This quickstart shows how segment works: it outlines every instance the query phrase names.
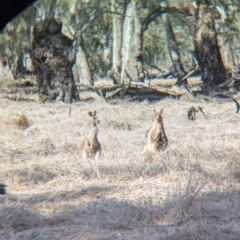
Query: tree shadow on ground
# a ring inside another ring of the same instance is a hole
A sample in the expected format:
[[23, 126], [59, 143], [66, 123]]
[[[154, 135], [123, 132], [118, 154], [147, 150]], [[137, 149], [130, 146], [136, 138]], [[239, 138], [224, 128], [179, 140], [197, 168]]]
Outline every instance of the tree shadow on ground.
[[[96, 240], [105, 239], [164, 239], [171, 240], [176, 239], [180, 240], [195, 239], [239, 239], [240, 231], [238, 227], [240, 223], [240, 192], [226, 192], [228, 193], [210, 192], [194, 197], [188, 194], [175, 194], [168, 197], [162, 204], [153, 204], [149, 202], [124, 201], [110, 196], [112, 191], [120, 191], [117, 187], [113, 186], [105, 187], [98, 185], [76, 191], [71, 191], [50, 196], [46, 194], [30, 196], [29, 198], [19, 199], [10, 196], [5, 202], [1, 204], [0, 213], [1, 217], [0, 232], [1, 239], [92, 239]], [[92, 200], [88, 202], [75, 201], [84, 196], [89, 196]], [[47, 206], [54, 202], [50, 214], [47, 210]], [[109, 195], [105, 199], [103, 195]]]

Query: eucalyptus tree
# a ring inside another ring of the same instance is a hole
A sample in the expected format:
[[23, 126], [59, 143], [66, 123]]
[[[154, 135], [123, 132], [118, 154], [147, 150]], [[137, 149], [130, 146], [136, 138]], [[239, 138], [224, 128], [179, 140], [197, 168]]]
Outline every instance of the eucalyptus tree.
[[122, 65], [121, 55], [122, 43], [123, 23], [123, 18], [125, 10], [125, 5], [123, 1], [119, 1], [111, 0], [112, 21], [112, 37], [113, 41], [112, 46], [112, 76], [115, 82], [120, 82], [121, 69]]
[[[166, 13], [177, 13], [182, 14], [189, 15], [189, 8], [185, 6], [175, 6], [175, 4], [170, 4], [167, 6], [161, 5], [161, 1], [142, 1], [130, 0], [128, 3], [124, 19], [123, 28], [122, 56], [122, 61], [121, 78], [122, 82], [126, 81], [127, 77], [133, 80], [143, 81], [145, 76], [144, 77], [143, 64], [143, 40], [144, 33], [148, 28], [149, 24], [155, 20], [159, 16]], [[168, 37], [170, 38], [170, 34]], [[177, 44], [174, 45], [177, 46]]]
[[226, 79], [226, 73], [220, 52], [215, 25], [215, 21], [216, 11], [214, 2], [211, 0], [197, 0], [195, 8], [195, 17], [196, 21], [194, 38], [195, 54], [201, 70], [203, 83], [203, 90], [209, 90], [218, 84], [224, 82]]
[[[75, 62], [73, 68], [73, 70], [75, 74], [75, 80], [87, 85], [93, 85], [93, 81], [88, 62], [86, 55], [84, 51], [84, 44], [82, 35], [78, 35], [76, 40], [77, 44], [75, 56]], [[74, 36], [78, 27], [81, 23], [81, 21], [80, 17], [83, 10], [82, 1], [78, 0], [74, 0], [73, 2], [72, 0], [72, 5], [70, 8], [70, 28], [72, 36]]]
[[18, 16], [11, 21], [7, 25], [0, 35], [0, 59], [5, 61], [8, 65], [11, 70], [13, 75], [15, 79], [20, 78], [26, 69], [23, 68], [23, 60], [24, 54], [28, 52], [31, 48], [31, 43], [30, 39], [31, 31], [31, 27], [28, 22], [35, 22], [36, 18], [36, 13], [37, 13], [36, 9], [33, 7], [25, 10], [24, 13]]
[[24, 58], [25, 54], [29, 54], [31, 50], [31, 33], [33, 25], [39, 20], [44, 18], [47, 16], [49, 17], [54, 16], [57, 2], [57, 0], [53, 0], [49, 1], [45, 0], [36, 1], [17, 16], [9, 23], [7, 25], [0, 35], [0, 50], [1, 48], [0, 58], [5, 60], [8, 64], [11, 69], [13, 74], [16, 79], [21, 77], [28, 72], [24, 65]]
[[[164, 27], [166, 32], [168, 45], [169, 54], [171, 59], [174, 70], [177, 75], [177, 83], [178, 85], [182, 85], [183, 84], [183, 80], [182, 79], [185, 73], [181, 60], [180, 54], [177, 41], [176, 40], [175, 36], [170, 19], [169, 18], [168, 13], [163, 13], [162, 15], [162, 19]], [[167, 5], [166, 2], [162, 2], [162, 6], [166, 6]]]
[[239, 67], [240, 43], [239, 45], [240, 39], [240, 2], [237, 0], [221, 0], [216, 3], [217, 18], [215, 18], [217, 34], [218, 34], [219, 43], [221, 47], [225, 67], [229, 68], [228, 63], [235, 69]]

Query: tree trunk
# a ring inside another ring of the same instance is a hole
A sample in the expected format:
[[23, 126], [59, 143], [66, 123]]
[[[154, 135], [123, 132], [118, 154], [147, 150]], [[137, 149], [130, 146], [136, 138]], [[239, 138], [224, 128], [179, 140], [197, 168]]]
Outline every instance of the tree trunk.
[[177, 42], [174, 34], [170, 20], [167, 13], [163, 13], [162, 16], [163, 24], [166, 32], [168, 44], [168, 48], [171, 60], [175, 71], [177, 75], [177, 79], [178, 79], [176, 84], [178, 85], [182, 85], [183, 83], [182, 77], [183, 78], [185, 74], [185, 72], [183, 68]]
[[215, 6], [211, 0], [198, 0], [198, 6], [196, 12], [196, 24], [194, 40], [195, 50], [196, 57], [201, 71], [203, 83], [203, 90], [208, 91], [212, 91], [217, 84], [223, 83], [226, 79], [226, 71], [224, 67], [223, 61], [221, 56], [217, 38], [217, 34], [215, 28], [215, 23], [214, 19], [215, 15]]
[[143, 31], [141, 22], [139, 17], [137, 5], [136, 0], [130, 0], [132, 1], [128, 4], [124, 20], [123, 31], [122, 54], [122, 64], [121, 81], [125, 83], [128, 76], [131, 80], [139, 81], [144, 81], [143, 64], [142, 48], [143, 40]]
[[[77, 42], [76, 52], [75, 61], [73, 68], [74, 77], [75, 81], [91, 86], [93, 85], [93, 81], [86, 55], [83, 49], [83, 40], [82, 36], [78, 36], [76, 40]], [[72, 6], [70, 13], [71, 12], [70, 20], [71, 24], [70, 28], [71, 30], [71, 34], [74, 35], [76, 34], [76, 29], [79, 27], [80, 23], [80, 17], [79, 17], [82, 10], [81, 1], [79, 0], [74, 0]]]
[[76, 54], [76, 59], [74, 67], [75, 67], [75, 71], [77, 72], [78, 80], [81, 83], [91, 86], [93, 85], [93, 81], [91, 73], [89, 67], [87, 59], [82, 47], [80, 43]]
[[[112, 56], [112, 75], [114, 80], [119, 83], [120, 81], [121, 67], [122, 61], [121, 63], [121, 58], [122, 38], [122, 31], [123, 19], [122, 15], [115, 14], [113, 13], [112, 18], [113, 16], [113, 37]], [[114, 12], [122, 12], [115, 0], [111, 0], [111, 10]]]
[[42, 103], [47, 100], [51, 101], [58, 100], [70, 103], [73, 101], [78, 101], [80, 100], [79, 96], [73, 77], [71, 62], [68, 61], [67, 55], [72, 42], [71, 40], [61, 33], [62, 24], [59, 20], [53, 19], [46, 19], [36, 23], [33, 28], [32, 45], [32, 58], [37, 77], [37, 81], [39, 89], [39, 99]]

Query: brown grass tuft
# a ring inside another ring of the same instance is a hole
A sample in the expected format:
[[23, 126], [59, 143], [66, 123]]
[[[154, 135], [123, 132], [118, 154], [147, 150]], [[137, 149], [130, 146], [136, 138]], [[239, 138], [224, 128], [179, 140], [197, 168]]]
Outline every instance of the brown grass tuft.
[[18, 127], [22, 129], [25, 129], [29, 127], [29, 123], [27, 118], [23, 113], [21, 114], [20, 114], [18, 118], [14, 120], [14, 124]]

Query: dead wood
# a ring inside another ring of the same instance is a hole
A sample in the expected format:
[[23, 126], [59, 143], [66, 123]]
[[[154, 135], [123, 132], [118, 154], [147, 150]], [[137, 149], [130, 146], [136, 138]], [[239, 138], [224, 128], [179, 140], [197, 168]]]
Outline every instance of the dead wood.
[[39, 99], [41, 102], [57, 100], [62, 101], [69, 103], [80, 100], [79, 96], [73, 77], [71, 62], [68, 59], [68, 53], [71, 46], [72, 40], [70, 39], [61, 32], [62, 24], [59, 20], [53, 19], [46, 19], [41, 21], [37, 22], [33, 28], [33, 38], [32, 43], [33, 49], [31, 57], [33, 61], [34, 68], [36, 72], [37, 77], [37, 81], [39, 89]]
[[155, 65], [154, 64], [150, 64], [148, 65], [159, 71], [160, 72], [162, 72], [162, 69], [161, 69]]
[[238, 90], [238, 89], [240, 86], [240, 78], [239, 76], [235, 76], [233, 77], [232, 77], [228, 79], [224, 82], [220, 84], [219, 83], [216, 87], [216, 90], [223, 89], [225, 88], [230, 91], [237, 90]]
[[166, 94], [174, 96], [180, 96], [188, 94], [187, 91], [186, 91], [183, 89], [175, 87], [174, 89], [167, 88], [156, 86], [148, 86], [145, 84], [143, 84], [142, 87], [154, 90], [160, 93], [161, 94]]
[[222, 92], [218, 92], [216, 91], [212, 93], [211, 96], [214, 97], [227, 98], [231, 98], [238, 94], [238, 92], [237, 91], [233, 92], [227, 92], [229, 91]]
[[123, 88], [119, 88], [115, 89], [115, 90], [110, 92], [106, 94], [105, 98], [108, 99], [112, 98], [118, 94], [122, 89]]
[[119, 96], [120, 99], [124, 94], [133, 95], [131, 96], [138, 95], [148, 95], [152, 98], [154, 95], [154, 98], [158, 98], [157, 95], [165, 95], [177, 97], [184, 95], [191, 95], [184, 89], [178, 88], [176, 87], [173, 89], [156, 86], [150, 86], [144, 83], [132, 81], [129, 85], [121, 85], [123, 86], [117, 88], [110, 92], [106, 93], [106, 99], [112, 98], [116, 96]]
[[192, 70], [187, 73], [182, 79], [184, 81], [185, 80], [193, 74], [199, 69], [199, 65], [197, 63], [197, 67], [196, 65], [195, 69]]

